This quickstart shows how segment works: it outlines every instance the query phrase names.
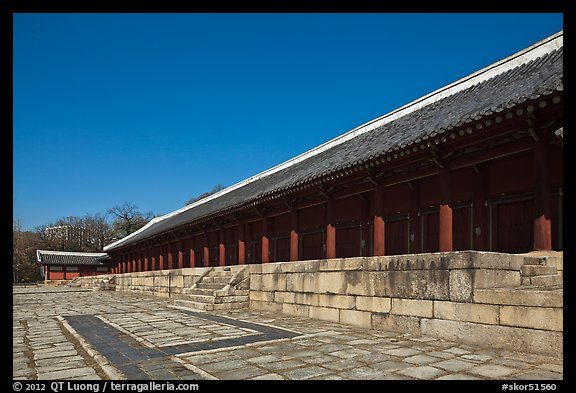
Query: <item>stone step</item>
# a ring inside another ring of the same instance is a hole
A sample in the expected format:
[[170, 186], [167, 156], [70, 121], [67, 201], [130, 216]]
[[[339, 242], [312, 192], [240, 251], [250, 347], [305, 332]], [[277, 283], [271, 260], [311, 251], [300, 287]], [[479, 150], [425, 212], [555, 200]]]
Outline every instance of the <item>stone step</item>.
[[186, 295], [184, 299], [180, 299], [183, 300], [187, 300], [199, 303], [214, 304], [216, 299], [214, 296], [208, 295], [189, 294], [187, 295]]
[[223, 284], [225, 285], [229, 283], [231, 277], [217, 276], [214, 277], [206, 276], [200, 281], [203, 283], [216, 283]]
[[501, 305], [512, 305], [538, 307], [563, 307], [563, 288], [559, 285], [554, 286], [543, 287], [531, 286], [525, 286], [505, 288], [474, 289], [474, 302], [479, 303]]
[[224, 296], [222, 297], [216, 297], [215, 299], [215, 303], [225, 303], [244, 302], [248, 302], [249, 300], [249, 296]]
[[559, 285], [563, 284], [563, 277], [560, 275], [542, 275], [538, 276], [530, 277], [530, 284], [536, 286], [550, 286]]
[[207, 289], [199, 288], [195, 288], [193, 289], [189, 289], [185, 291], [185, 294], [190, 295], [199, 295], [210, 296], [214, 296], [214, 289]]
[[227, 285], [226, 284], [218, 283], [213, 283], [201, 281], [202, 282], [197, 283], [196, 286], [198, 288], [203, 289], [207, 289], [218, 290], [223, 288]]
[[523, 264], [526, 265], [545, 265], [546, 263], [546, 257], [530, 257], [527, 256], [523, 257]]
[[214, 304], [213, 306], [213, 310], [220, 310], [218, 311], [227, 310], [235, 310], [240, 309], [249, 308], [249, 302], [247, 301], [245, 302], [230, 302], [218, 304]]
[[190, 300], [177, 299], [179, 300], [174, 300], [173, 304], [176, 306], [180, 307], [191, 308], [189, 309], [208, 311], [213, 311], [214, 309], [214, 304], [210, 304], [192, 301]]
[[205, 277], [232, 277], [234, 274], [234, 272], [230, 270], [231, 271], [217, 270], [213, 270], [209, 272]]
[[556, 275], [557, 271], [556, 267], [552, 266], [538, 265], [523, 265], [521, 271], [521, 275], [525, 277], [531, 277], [545, 275]]

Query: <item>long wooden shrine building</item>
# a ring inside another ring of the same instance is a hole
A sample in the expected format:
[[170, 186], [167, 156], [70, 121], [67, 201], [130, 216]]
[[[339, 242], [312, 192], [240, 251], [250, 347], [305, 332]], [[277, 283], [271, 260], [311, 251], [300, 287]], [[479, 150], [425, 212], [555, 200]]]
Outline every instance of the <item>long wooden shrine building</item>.
[[154, 219], [138, 231], [103, 248], [111, 256], [113, 273], [189, 267], [226, 265], [474, 249], [514, 253], [535, 250], [562, 250], [563, 158], [563, 33], [560, 32], [536, 44], [287, 161], [186, 207]]

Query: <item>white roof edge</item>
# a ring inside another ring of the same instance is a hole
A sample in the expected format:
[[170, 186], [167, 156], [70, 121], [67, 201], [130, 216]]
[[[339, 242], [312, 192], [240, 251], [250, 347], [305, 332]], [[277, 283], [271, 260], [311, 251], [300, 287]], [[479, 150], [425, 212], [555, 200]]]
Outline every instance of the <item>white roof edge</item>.
[[349, 131], [303, 153], [286, 161], [191, 204], [159, 217], [153, 219], [140, 229], [125, 237], [104, 247], [104, 251], [115, 248], [156, 223], [169, 218], [233, 191], [248, 184], [282, 170], [365, 133], [397, 119], [423, 107], [466, 89], [472, 86], [518, 66], [540, 57], [563, 46], [563, 30], [560, 31], [516, 53], [479, 70], [448, 85], [442, 87], [430, 93], [377, 118], [367, 122]]

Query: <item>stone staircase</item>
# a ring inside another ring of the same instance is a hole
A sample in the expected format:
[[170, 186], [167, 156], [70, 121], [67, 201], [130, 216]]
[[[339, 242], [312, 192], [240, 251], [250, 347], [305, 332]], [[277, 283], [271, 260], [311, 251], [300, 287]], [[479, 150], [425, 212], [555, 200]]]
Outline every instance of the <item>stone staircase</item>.
[[98, 281], [94, 284], [93, 289], [95, 291], [111, 290], [114, 291], [116, 287], [116, 277], [117, 276], [113, 275]]
[[199, 276], [194, 284], [189, 288], [185, 288], [181, 297], [174, 300], [173, 304], [176, 306], [208, 311], [240, 309], [249, 307], [249, 266], [231, 266], [229, 267], [215, 267], [207, 268], [204, 273]]
[[521, 286], [541, 286], [543, 287], [561, 285], [563, 282], [563, 277], [559, 272], [557, 266], [549, 262], [547, 257], [524, 257], [524, 264], [521, 269]]
[[66, 284], [64, 284], [68, 287], [80, 287], [81, 285], [81, 277], [77, 277], [75, 278]]
[[532, 256], [526, 255], [523, 259], [523, 264], [520, 269], [520, 286], [516, 286], [501, 288], [491, 288], [475, 289], [474, 294], [474, 301], [482, 303], [509, 305], [532, 307], [546, 307], [563, 308], [563, 257], [551, 256]]

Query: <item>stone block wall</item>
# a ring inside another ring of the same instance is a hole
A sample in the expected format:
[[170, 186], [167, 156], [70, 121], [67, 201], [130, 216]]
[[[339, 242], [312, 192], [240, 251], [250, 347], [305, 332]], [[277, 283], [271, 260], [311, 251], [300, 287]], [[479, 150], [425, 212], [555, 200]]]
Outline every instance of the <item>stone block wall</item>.
[[[437, 253], [272, 263], [260, 265], [250, 265], [250, 309], [270, 311], [292, 315], [342, 323], [359, 327], [433, 336], [456, 341], [522, 351], [555, 355], [562, 354], [563, 332], [563, 298], [561, 290], [539, 291], [513, 290], [521, 285], [521, 268], [530, 256], [473, 251], [463, 251], [448, 253]], [[178, 269], [115, 274], [116, 290], [136, 292], [171, 298], [186, 298], [183, 289], [191, 287], [207, 268]], [[112, 275], [90, 276], [77, 280], [82, 286], [93, 287], [99, 281]], [[554, 258], [550, 262], [562, 273], [562, 258]], [[233, 271], [244, 266], [230, 266]]]
[[94, 287], [99, 281], [115, 276], [115, 290], [123, 291], [139, 292], [162, 297], [181, 297], [185, 288], [190, 288], [207, 268], [183, 268], [181, 269], [160, 270], [143, 272], [136, 272], [120, 274], [112, 274], [84, 277], [78, 281], [82, 287]]
[[[509, 289], [519, 287], [521, 283], [521, 270], [525, 256], [518, 255], [471, 251], [448, 253], [438, 253], [274, 263], [262, 265], [251, 265], [250, 308], [256, 310], [265, 310], [347, 324], [359, 327], [428, 335], [453, 340], [532, 352], [554, 354], [562, 353], [562, 293], [543, 294], [535, 292], [513, 295], [520, 299], [511, 302]], [[493, 288], [501, 288], [499, 293]]]

